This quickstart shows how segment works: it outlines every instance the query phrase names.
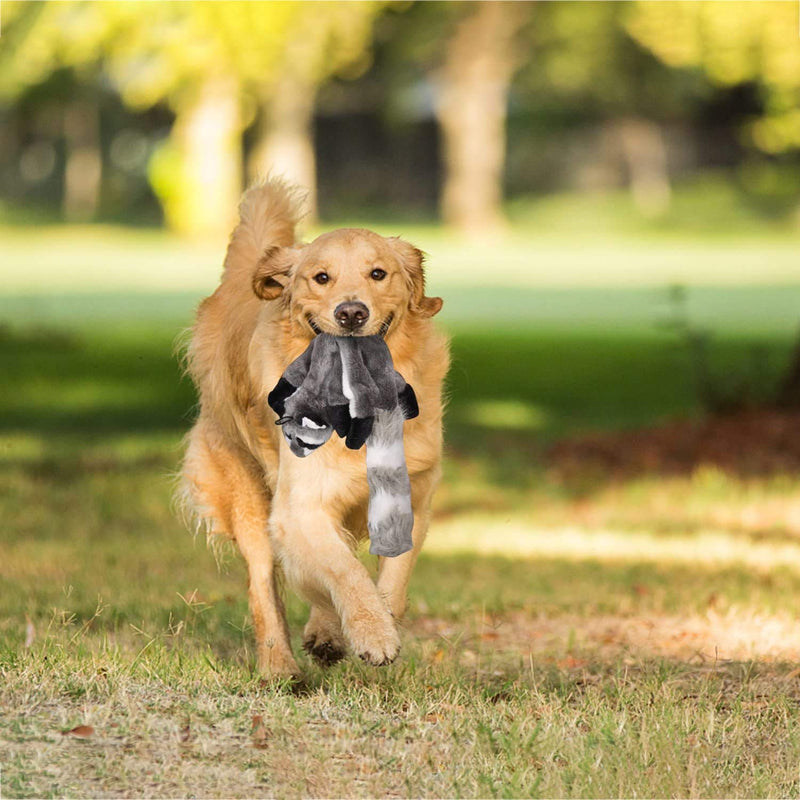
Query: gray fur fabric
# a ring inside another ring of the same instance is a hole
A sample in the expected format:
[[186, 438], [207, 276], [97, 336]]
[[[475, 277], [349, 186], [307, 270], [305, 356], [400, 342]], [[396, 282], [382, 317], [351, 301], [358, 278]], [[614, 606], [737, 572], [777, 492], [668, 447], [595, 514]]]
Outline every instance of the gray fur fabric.
[[370, 537], [370, 554], [391, 557], [400, 555], [412, 549], [413, 516], [408, 475], [403, 444], [403, 422], [419, 414], [416, 397], [412, 388], [395, 369], [388, 348], [381, 336], [345, 337], [320, 333], [311, 343], [304, 353], [289, 365], [268, 398], [268, 403], [279, 416], [277, 421], [292, 452], [299, 457], [305, 457], [327, 442], [334, 431], [343, 438], [348, 449], [358, 449], [366, 443], [366, 460], [369, 491], [368, 526]]

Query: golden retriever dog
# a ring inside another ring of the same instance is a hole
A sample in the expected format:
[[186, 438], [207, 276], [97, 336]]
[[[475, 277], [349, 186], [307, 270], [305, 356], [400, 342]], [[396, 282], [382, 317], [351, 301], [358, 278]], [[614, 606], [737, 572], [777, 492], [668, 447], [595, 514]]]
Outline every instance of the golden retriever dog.
[[[442, 384], [449, 362], [447, 339], [433, 327], [431, 318], [442, 308], [442, 299], [425, 296], [422, 252], [399, 238], [386, 238], [364, 229], [337, 229], [306, 244], [295, 243], [295, 226], [301, 215], [297, 190], [275, 179], [249, 189], [241, 201], [239, 222], [231, 237], [219, 288], [200, 305], [188, 349], [188, 368], [199, 392], [199, 415], [190, 433], [182, 471], [183, 495], [199, 525], [210, 535], [233, 538], [246, 561], [249, 574], [249, 601], [255, 633], [258, 669], [267, 677], [298, 674], [277, 579], [278, 573], [312, 605], [303, 638], [303, 646], [319, 663], [335, 663], [349, 649], [371, 665], [386, 665], [395, 659], [401, 646], [396, 623], [405, 611], [408, 581], [428, 528], [431, 497], [439, 478], [442, 447]], [[289, 363], [302, 353], [320, 330], [336, 335], [384, 335], [396, 368], [417, 392], [420, 416], [405, 423], [404, 442], [414, 507], [413, 550], [396, 558], [379, 558], [377, 582], [354, 554], [357, 543], [368, 535], [366, 520], [368, 496], [364, 450], [351, 451], [336, 436], [307, 459], [291, 454], [266, 398]]]

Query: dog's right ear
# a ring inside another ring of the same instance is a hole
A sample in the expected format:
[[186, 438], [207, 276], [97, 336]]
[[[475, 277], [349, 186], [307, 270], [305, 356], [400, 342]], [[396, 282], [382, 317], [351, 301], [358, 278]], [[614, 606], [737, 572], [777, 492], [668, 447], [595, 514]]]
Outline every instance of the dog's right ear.
[[259, 261], [252, 278], [252, 288], [257, 297], [264, 300], [274, 300], [281, 294], [288, 280], [298, 252], [295, 248], [275, 246], [267, 249]]
[[392, 237], [388, 240], [399, 258], [406, 277], [406, 280], [411, 292], [409, 307], [411, 311], [424, 318], [430, 318], [441, 310], [443, 303], [442, 299], [438, 297], [429, 297], [425, 295], [424, 255], [422, 251], [398, 237]]

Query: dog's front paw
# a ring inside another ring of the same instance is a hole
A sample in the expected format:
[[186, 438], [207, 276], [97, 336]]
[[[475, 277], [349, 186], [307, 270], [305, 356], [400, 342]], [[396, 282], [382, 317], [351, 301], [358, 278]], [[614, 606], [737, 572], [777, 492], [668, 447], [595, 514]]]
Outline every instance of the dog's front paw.
[[373, 666], [383, 666], [392, 663], [398, 655], [400, 647], [400, 638], [391, 614], [387, 611], [376, 613], [363, 611], [347, 619], [344, 626], [345, 634], [354, 652], [367, 663]]

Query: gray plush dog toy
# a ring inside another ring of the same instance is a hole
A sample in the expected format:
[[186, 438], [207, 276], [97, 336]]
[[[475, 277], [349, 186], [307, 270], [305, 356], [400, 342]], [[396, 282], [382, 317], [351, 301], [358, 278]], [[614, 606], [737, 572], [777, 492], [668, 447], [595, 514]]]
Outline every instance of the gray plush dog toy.
[[403, 444], [403, 420], [418, 416], [419, 410], [414, 390], [394, 368], [388, 347], [380, 335], [352, 337], [319, 333], [301, 356], [290, 364], [268, 398], [269, 405], [278, 415], [284, 437], [295, 455], [305, 457], [327, 442], [334, 430], [342, 438], [349, 449], [358, 449], [366, 443], [366, 458], [369, 493], [368, 526], [370, 537], [370, 554], [392, 557], [412, 549], [413, 516], [408, 475]]

